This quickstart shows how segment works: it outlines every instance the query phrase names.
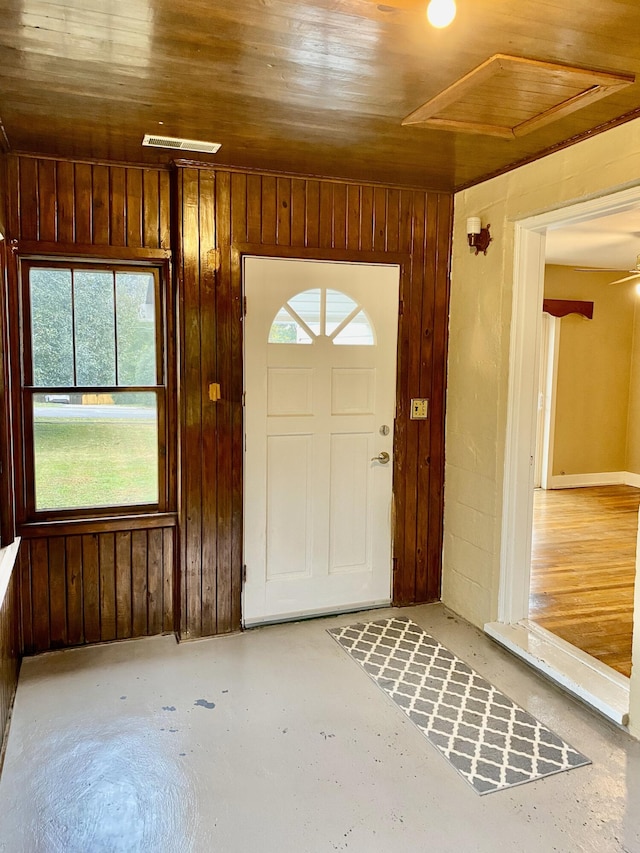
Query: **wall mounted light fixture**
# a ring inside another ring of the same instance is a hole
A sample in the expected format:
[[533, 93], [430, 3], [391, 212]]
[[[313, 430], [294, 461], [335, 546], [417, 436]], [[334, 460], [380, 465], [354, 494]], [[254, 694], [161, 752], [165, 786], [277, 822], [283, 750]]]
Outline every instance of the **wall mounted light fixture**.
[[493, 238], [490, 236], [490, 224], [483, 228], [480, 217], [469, 217], [467, 220], [467, 228], [468, 242], [470, 247], [475, 249], [476, 256], [481, 251], [486, 255], [488, 247]]

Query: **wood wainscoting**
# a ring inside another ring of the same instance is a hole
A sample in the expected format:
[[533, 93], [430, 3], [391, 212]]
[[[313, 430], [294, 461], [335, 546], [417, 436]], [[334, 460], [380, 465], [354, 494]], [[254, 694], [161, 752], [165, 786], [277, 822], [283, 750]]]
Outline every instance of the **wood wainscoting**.
[[38, 531], [24, 528], [18, 563], [21, 593], [22, 637], [25, 654], [78, 645], [158, 634], [174, 631], [175, 518], [165, 520], [162, 527], [160, 518], [146, 520], [143, 527], [135, 528], [133, 519], [123, 519], [119, 522], [84, 522], [74, 526], [66, 525], [67, 533], [57, 535], [49, 525]]
[[10, 576], [4, 597], [0, 589], [0, 771], [2, 766], [4, 739], [7, 729], [16, 689], [20, 664], [20, 620], [19, 597], [19, 577], [15, 567]]

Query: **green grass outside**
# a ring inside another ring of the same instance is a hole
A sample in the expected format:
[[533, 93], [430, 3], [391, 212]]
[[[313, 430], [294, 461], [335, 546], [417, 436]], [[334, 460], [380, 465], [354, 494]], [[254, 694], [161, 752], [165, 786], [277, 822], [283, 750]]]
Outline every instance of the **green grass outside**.
[[158, 502], [157, 430], [155, 421], [78, 419], [50, 420], [38, 418], [35, 423], [35, 464], [36, 510], [127, 505]]

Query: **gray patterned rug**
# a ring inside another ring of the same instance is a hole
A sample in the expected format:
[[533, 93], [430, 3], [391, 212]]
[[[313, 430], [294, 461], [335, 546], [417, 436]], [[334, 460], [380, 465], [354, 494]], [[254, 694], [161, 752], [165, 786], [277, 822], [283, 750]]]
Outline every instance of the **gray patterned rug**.
[[588, 759], [512, 701], [408, 618], [394, 618], [331, 629], [327, 631], [393, 700], [479, 794], [486, 794], [591, 763]]

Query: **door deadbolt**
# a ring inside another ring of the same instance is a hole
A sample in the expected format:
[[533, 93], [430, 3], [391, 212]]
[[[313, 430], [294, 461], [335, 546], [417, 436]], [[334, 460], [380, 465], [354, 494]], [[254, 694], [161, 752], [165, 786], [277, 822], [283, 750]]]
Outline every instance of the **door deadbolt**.
[[383, 451], [377, 457], [372, 457], [371, 461], [376, 461], [382, 464], [386, 464], [390, 461], [390, 457], [389, 453]]

